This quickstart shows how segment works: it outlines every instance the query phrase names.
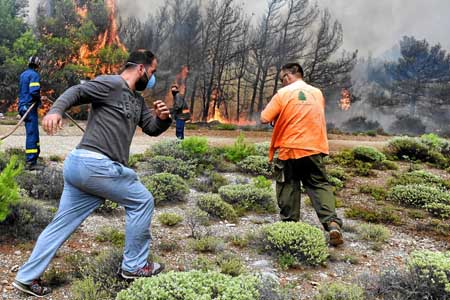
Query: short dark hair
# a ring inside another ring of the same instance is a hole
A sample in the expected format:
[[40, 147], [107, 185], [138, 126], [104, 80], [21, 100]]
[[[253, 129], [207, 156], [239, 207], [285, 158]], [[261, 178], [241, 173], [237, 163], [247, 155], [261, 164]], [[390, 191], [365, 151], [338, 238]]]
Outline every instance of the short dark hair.
[[303, 79], [304, 75], [304, 72], [300, 64], [296, 63], [288, 63], [284, 65], [283, 65], [281, 69], [281, 70], [286, 71], [287, 71], [292, 74], [300, 74]]
[[153, 61], [156, 57], [150, 50], [142, 49], [137, 49], [139, 50], [132, 51], [129, 56], [125, 67], [134, 66], [132, 65], [138, 64], [151, 65]]

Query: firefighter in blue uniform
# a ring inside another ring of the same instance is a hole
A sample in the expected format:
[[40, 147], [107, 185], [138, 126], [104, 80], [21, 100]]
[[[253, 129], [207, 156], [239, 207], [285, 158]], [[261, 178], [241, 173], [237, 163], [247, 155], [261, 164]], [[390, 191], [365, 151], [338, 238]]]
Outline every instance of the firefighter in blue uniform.
[[40, 104], [40, 76], [37, 71], [40, 66], [40, 59], [36, 56], [30, 56], [28, 63], [28, 69], [23, 72], [20, 76], [19, 87], [19, 102], [18, 107], [19, 113], [22, 117], [30, 106], [35, 102], [37, 102], [25, 119], [26, 137], [26, 168], [31, 170], [35, 169], [40, 150], [38, 120], [38, 108]]

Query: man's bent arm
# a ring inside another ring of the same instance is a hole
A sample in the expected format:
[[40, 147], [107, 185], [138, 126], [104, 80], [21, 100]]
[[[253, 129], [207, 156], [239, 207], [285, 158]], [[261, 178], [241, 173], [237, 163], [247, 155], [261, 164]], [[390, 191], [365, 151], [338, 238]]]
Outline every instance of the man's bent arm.
[[143, 103], [141, 111], [141, 119], [139, 125], [142, 129], [145, 134], [152, 136], [158, 136], [169, 128], [173, 120], [170, 118], [163, 120], [160, 119], [152, 113], [145, 103]]

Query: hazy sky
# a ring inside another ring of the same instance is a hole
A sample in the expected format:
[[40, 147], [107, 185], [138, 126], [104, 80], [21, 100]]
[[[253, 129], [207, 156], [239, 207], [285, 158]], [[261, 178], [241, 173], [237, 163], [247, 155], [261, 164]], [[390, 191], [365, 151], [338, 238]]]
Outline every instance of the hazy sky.
[[[320, 6], [329, 8], [333, 16], [342, 23], [344, 31], [344, 49], [351, 50], [359, 49], [361, 55], [365, 56], [370, 52], [376, 56], [381, 55], [393, 48], [404, 35], [413, 35], [419, 39], [426, 39], [433, 44], [440, 42], [445, 49], [450, 50], [450, 36], [448, 32], [450, 27], [450, 0], [317, 0]], [[121, 11], [125, 11], [129, 14], [135, 14], [143, 18], [167, 0], [117, 0]], [[265, 11], [267, 0], [237, 0], [238, 3], [244, 3], [246, 9], [249, 14], [254, 13], [258, 17]], [[35, 7], [38, 0], [30, 0], [30, 5]], [[205, 2], [208, 0], [200, 0]]]

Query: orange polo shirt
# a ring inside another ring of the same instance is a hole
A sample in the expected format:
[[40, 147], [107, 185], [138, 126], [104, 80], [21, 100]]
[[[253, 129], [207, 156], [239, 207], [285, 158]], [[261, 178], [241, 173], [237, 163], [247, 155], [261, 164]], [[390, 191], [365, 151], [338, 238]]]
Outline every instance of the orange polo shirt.
[[279, 90], [266, 107], [261, 114], [262, 119], [271, 122], [276, 120], [272, 136], [271, 146], [269, 152], [269, 159], [272, 160], [275, 151], [279, 150], [279, 159], [283, 160], [290, 159], [297, 159], [303, 157], [321, 153], [328, 154], [329, 152], [325, 116], [325, 101], [322, 93], [319, 89], [307, 84], [303, 80], [298, 80]]

